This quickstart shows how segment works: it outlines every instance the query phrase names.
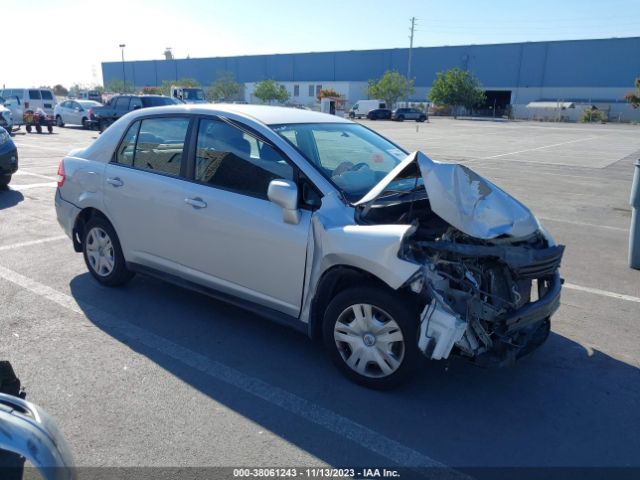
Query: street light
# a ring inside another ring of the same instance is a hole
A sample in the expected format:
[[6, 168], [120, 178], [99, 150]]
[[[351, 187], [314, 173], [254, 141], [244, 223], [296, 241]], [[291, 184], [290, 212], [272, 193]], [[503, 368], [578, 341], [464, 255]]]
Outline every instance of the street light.
[[119, 44], [120, 49], [121, 47], [122, 63], [122, 68], [123, 84], [122, 93], [126, 93], [126, 80], [125, 73], [124, 54], [124, 48], [127, 46], [124, 44]]

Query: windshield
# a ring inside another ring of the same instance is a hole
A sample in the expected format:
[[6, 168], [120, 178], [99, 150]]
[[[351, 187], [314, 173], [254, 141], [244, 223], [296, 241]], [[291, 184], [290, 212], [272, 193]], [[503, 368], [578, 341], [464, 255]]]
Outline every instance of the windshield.
[[204, 100], [204, 94], [202, 90], [200, 89], [183, 89], [183, 99], [188, 100]]
[[78, 103], [82, 106], [86, 108], [90, 108], [100, 106], [102, 105], [99, 102], [90, 100], [85, 100], [87, 101], [78, 101]]
[[[361, 198], [399, 163], [406, 157], [407, 153], [389, 141], [359, 124], [347, 123], [324, 123], [320, 124], [286, 124], [272, 126], [273, 130], [292, 144], [327, 178], [342, 192], [348, 201], [353, 202]], [[396, 190], [410, 190], [415, 187], [416, 182], [404, 178], [391, 184], [389, 188]]]

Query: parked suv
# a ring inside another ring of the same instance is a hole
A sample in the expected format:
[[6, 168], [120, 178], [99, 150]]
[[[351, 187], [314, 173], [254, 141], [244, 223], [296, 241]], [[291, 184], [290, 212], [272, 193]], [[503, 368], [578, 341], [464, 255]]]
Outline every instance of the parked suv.
[[414, 120], [418, 122], [424, 122], [427, 118], [426, 114], [419, 110], [411, 108], [398, 108], [392, 112], [392, 120], [400, 121], [409, 120]]
[[92, 116], [88, 118], [86, 123], [88, 127], [93, 127], [97, 126], [102, 133], [105, 130], [114, 122], [127, 113], [131, 111], [143, 108], [160, 106], [173, 105], [183, 103], [174, 98], [157, 95], [118, 95], [113, 97], [104, 105], [100, 107], [96, 107], [92, 109]]
[[550, 330], [550, 317], [559, 306], [561, 282], [558, 271], [564, 247], [557, 246], [526, 207], [487, 180], [462, 165], [437, 163], [418, 151], [411, 154], [362, 125], [331, 115], [296, 109], [249, 105], [185, 105], [135, 111], [117, 121], [86, 149], [70, 153], [59, 165], [55, 202], [58, 221], [84, 259], [90, 274], [104, 286], [121, 286], [138, 273], [150, 274], [234, 303], [323, 339], [331, 358], [348, 377], [369, 387], [390, 388], [418, 366], [420, 354], [436, 361], [457, 354], [485, 364], [507, 365], [543, 344]]

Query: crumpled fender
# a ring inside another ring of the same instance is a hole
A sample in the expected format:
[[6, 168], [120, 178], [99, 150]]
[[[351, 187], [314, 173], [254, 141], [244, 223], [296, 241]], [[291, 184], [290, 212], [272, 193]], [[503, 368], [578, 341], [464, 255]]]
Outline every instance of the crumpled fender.
[[311, 220], [311, 237], [307, 249], [307, 266], [305, 276], [305, 289], [300, 319], [305, 322], [309, 321], [312, 302], [323, 274], [332, 267], [339, 265], [354, 267], [371, 273], [394, 289], [400, 288], [409, 278], [422, 267], [418, 264], [401, 259], [398, 255], [404, 237], [412, 226], [408, 225], [358, 225], [346, 217], [340, 221], [336, 216], [341, 209], [337, 208], [339, 200], [328, 194], [323, 200], [323, 207], [314, 213]]

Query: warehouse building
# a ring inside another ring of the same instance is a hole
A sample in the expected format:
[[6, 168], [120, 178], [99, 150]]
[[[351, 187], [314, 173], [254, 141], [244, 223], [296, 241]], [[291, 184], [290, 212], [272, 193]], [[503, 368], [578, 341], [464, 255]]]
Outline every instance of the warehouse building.
[[[541, 114], [575, 119], [571, 109], [592, 105], [607, 111], [611, 120], [640, 120], [640, 111], [633, 111], [622, 97], [633, 88], [634, 79], [640, 76], [640, 37], [605, 39], [413, 48], [411, 73], [415, 80], [415, 90], [410, 101], [424, 101], [437, 72], [456, 67], [468, 70], [478, 77], [486, 91], [487, 99], [485, 110], [510, 108], [517, 118], [535, 118]], [[164, 81], [187, 77], [196, 79], [203, 86], [209, 86], [220, 72], [232, 72], [238, 82], [246, 84], [245, 101], [256, 102], [252, 92], [257, 81], [273, 78], [289, 90], [291, 104], [314, 106], [320, 89], [333, 89], [343, 95], [348, 105], [366, 97], [367, 80], [380, 78], [387, 69], [407, 73], [409, 49], [383, 49], [378, 50], [284, 54], [204, 58], [136, 61], [124, 61], [124, 76], [138, 88], [160, 85]], [[122, 62], [106, 62], [101, 65], [105, 85], [111, 80], [123, 80], [123, 66]], [[558, 108], [549, 107], [554, 101]], [[535, 105], [546, 105], [543, 110]]]

